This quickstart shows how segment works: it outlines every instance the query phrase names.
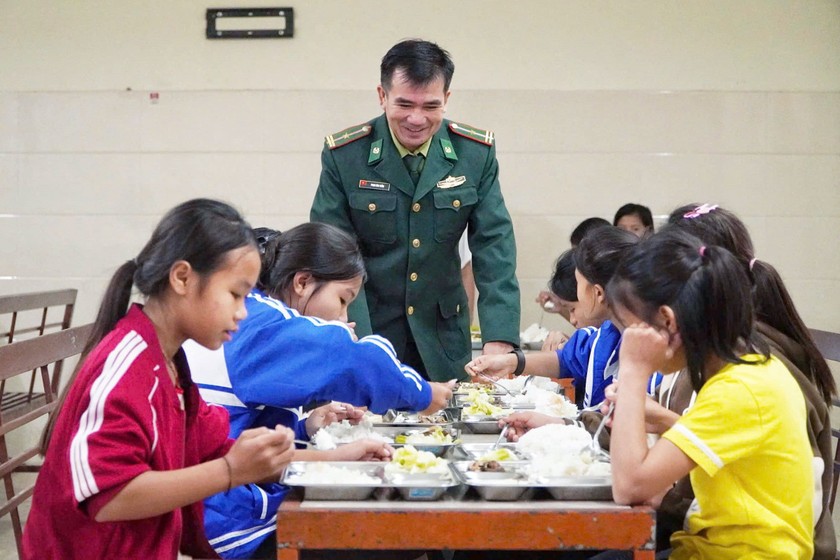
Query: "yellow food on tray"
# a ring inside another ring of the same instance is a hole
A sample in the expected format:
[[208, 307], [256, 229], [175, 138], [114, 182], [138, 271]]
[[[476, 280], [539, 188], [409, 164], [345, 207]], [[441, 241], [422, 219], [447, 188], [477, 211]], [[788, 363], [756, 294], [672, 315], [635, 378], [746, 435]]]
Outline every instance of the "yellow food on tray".
[[406, 445], [396, 450], [392, 459], [385, 467], [386, 472], [391, 473], [406, 473], [410, 474], [423, 473], [448, 473], [448, 464], [446, 460], [437, 457], [430, 452], [417, 450], [413, 445]]
[[491, 403], [489, 394], [475, 389], [471, 389], [468, 394], [465, 400], [470, 404], [463, 409], [463, 414], [470, 416], [495, 416], [499, 415], [503, 412], [502, 408]]
[[453, 443], [452, 435], [439, 426], [435, 426], [426, 430], [403, 434], [398, 434], [395, 438], [395, 443], [400, 444], [416, 444], [420, 445], [429, 444], [449, 444]]
[[517, 460], [516, 455], [507, 448], [499, 447], [480, 456], [477, 460], [479, 462], [486, 462], [495, 461], [499, 462]]

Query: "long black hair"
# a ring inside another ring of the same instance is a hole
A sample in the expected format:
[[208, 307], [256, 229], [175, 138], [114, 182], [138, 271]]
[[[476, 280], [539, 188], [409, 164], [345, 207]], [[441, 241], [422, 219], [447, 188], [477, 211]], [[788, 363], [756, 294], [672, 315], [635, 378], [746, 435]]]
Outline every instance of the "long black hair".
[[283, 233], [266, 228], [257, 228], [255, 232], [259, 240], [262, 263], [260, 275], [257, 286], [273, 297], [282, 299], [291, 287], [297, 272], [309, 272], [319, 284], [316, 291], [326, 282], [347, 280], [361, 276], [364, 281], [366, 274], [363, 258], [356, 240], [352, 235], [334, 226], [323, 223], [312, 222], [299, 225]]
[[805, 355], [806, 365], [803, 372], [817, 387], [826, 403], [831, 403], [832, 396], [837, 394], [837, 387], [830, 368], [816, 346], [812, 336], [798, 312], [780, 275], [770, 263], [756, 259], [753, 244], [747, 227], [735, 214], [719, 206], [691, 204], [676, 208], [668, 217], [668, 228], [675, 228], [690, 233], [708, 244], [718, 245], [727, 249], [736, 257], [752, 282], [751, 294], [757, 320], [773, 328], [788, 337], [801, 347]]
[[632, 233], [613, 226], [604, 226], [596, 229], [588, 233], [581, 241], [575, 251], [575, 264], [577, 269], [589, 283], [601, 285], [605, 290], [618, 265], [620, 260], [631, 248], [638, 244], [640, 238]]
[[565, 301], [574, 302], [578, 301], [576, 288], [575, 267], [575, 249], [569, 249], [562, 253], [558, 258], [555, 263], [554, 271], [549, 284], [550, 290], [556, 295]]
[[694, 389], [698, 392], [712, 372], [704, 372], [704, 364], [711, 354], [729, 363], [748, 363], [739, 356], [745, 351], [768, 356], [769, 349], [755, 334], [752, 301], [750, 295], [750, 283], [745, 271], [736, 258], [724, 248], [704, 244], [697, 238], [679, 230], [669, 229], [653, 235], [629, 250], [618, 267], [606, 291], [608, 303], [613, 309], [619, 305], [652, 324], [660, 307], [668, 306], [673, 309], [686, 357], [687, 366]]
[[[136, 258], [127, 261], [120, 266], [112, 277], [101, 302], [91, 333], [75, 369], [58, 400], [57, 411], [61, 406], [86, 357], [116, 325], [126, 314], [130, 303], [133, 285], [146, 299], [162, 295], [168, 287], [170, 270], [177, 261], [186, 261], [198, 274], [202, 283], [214, 272], [224, 266], [229, 251], [248, 246], [256, 246], [255, 238], [251, 228], [235, 208], [223, 202], [207, 199], [193, 199], [178, 205], [165, 214], [154, 230], [151, 237]], [[46, 450], [57, 414], [52, 414], [41, 439], [42, 452]]]

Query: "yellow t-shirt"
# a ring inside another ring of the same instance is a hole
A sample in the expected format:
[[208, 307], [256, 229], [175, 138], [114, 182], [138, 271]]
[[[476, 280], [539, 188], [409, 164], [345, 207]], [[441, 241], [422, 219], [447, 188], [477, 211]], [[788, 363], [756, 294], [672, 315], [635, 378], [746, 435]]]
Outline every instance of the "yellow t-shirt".
[[[692, 408], [663, 436], [675, 444], [699, 466], [689, 473], [696, 497], [695, 507], [687, 516], [686, 530], [674, 534], [671, 539], [673, 549], [672, 560], [703, 559], [811, 559], [813, 549], [813, 485], [812, 453], [806, 430], [806, 412], [804, 398], [795, 380], [779, 360], [772, 358], [765, 363], [729, 364], [705, 383]], [[747, 355], [744, 359], [760, 361], [761, 356]]]

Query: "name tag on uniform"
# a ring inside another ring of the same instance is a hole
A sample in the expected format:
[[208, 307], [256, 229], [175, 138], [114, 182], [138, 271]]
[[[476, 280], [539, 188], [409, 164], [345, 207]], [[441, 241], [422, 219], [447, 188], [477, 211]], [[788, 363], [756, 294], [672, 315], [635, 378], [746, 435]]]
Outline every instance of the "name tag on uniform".
[[462, 176], [456, 177], [449, 176], [444, 179], [438, 182], [436, 186], [439, 188], [444, 189], [452, 188], [461, 185], [466, 182], [466, 177]]
[[389, 191], [391, 186], [390, 183], [381, 182], [375, 181], [363, 180], [359, 180], [359, 188], [364, 189], [376, 190], [383, 191]]

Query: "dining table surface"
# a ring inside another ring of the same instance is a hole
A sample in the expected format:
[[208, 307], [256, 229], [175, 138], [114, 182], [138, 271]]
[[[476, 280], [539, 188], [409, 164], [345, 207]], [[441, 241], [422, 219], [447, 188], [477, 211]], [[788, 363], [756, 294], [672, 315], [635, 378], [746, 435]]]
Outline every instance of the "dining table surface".
[[[343, 550], [557, 550], [629, 550], [636, 560], [653, 560], [655, 552], [655, 510], [648, 506], [623, 506], [610, 501], [569, 501], [537, 496], [533, 499], [516, 501], [486, 501], [469, 493], [454, 498], [449, 496], [437, 501], [376, 500], [330, 501], [305, 499], [297, 488], [288, 495], [277, 511], [277, 560], [298, 560], [300, 550], [336, 549]], [[497, 436], [489, 434], [463, 434], [464, 442], [477, 443], [494, 442]]]

